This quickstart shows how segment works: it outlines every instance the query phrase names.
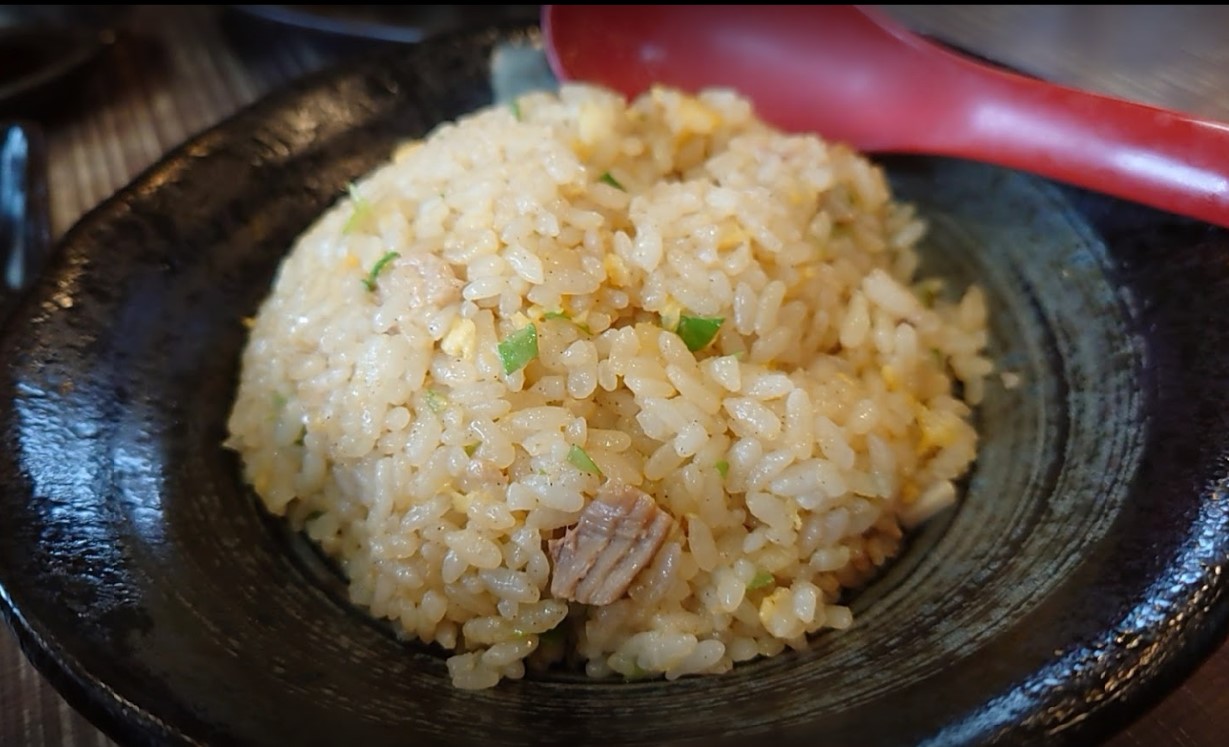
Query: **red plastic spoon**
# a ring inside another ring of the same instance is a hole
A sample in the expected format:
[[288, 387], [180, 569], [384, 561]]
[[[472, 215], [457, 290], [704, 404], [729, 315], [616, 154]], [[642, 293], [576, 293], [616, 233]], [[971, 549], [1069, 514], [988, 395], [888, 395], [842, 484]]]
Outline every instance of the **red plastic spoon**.
[[547, 6], [543, 8], [542, 23], [548, 60], [558, 78], [603, 84], [631, 97], [658, 83], [693, 91], [710, 86], [732, 87], [751, 99], [762, 118], [790, 131], [812, 131], [869, 152], [904, 152], [961, 157], [1009, 167], [1229, 227], [1229, 124], [1081, 91], [1003, 71], [954, 53], [905, 29], [877, 11], [857, 6]]

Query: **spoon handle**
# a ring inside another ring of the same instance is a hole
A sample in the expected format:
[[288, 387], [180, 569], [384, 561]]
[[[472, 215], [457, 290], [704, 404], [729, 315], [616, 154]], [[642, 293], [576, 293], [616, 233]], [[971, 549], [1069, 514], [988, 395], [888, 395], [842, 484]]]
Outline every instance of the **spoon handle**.
[[961, 138], [935, 144], [935, 150], [992, 162], [1229, 228], [1229, 124], [1205, 120], [1173, 111], [1048, 83], [970, 62], [965, 64], [965, 75], [948, 79], [948, 84], [968, 85], [968, 96], [946, 96], [946, 101], [960, 100], [964, 109], [950, 112], [961, 119]]

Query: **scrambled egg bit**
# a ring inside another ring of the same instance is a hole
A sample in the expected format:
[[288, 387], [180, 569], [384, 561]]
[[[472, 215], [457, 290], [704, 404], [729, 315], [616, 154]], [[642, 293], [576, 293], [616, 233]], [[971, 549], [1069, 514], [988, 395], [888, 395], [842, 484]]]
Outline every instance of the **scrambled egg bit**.
[[441, 341], [440, 346], [443, 352], [454, 357], [469, 360], [475, 355], [477, 336], [476, 324], [469, 318], [457, 318], [452, 324], [450, 328]]
[[[676, 132], [676, 137], [684, 137], [689, 134], [708, 135], [715, 131], [722, 121], [721, 117], [718, 113], [698, 99], [671, 94], [659, 87], [654, 87], [650, 94], [655, 104], [664, 108], [669, 126]], [[675, 105], [673, 109], [669, 108], [667, 99], [672, 99]]]
[[918, 415], [918, 423], [921, 430], [921, 435], [917, 448], [918, 454], [923, 454], [933, 449], [941, 449], [954, 443], [960, 436], [963, 424], [959, 416], [949, 411], [924, 409]]

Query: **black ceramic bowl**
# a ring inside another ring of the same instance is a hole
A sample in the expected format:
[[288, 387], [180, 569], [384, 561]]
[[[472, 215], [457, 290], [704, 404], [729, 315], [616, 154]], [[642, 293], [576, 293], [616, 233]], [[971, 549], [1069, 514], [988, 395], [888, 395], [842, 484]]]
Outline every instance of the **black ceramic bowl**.
[[914, 201], [933, 224], [924, 252], [931, 271], [986, 287], [991, 304], [992, 353], [1022, 384], [992, 388], [979, 414], [983, 445], [962, 504], [921, 531], [886, 575], [854, 599], [856, 626], [816, 638], [809, 649], [738, 666], [723, 676], [633, 683], [533, 677], [476, 693], [451, 689], [442, 656], [398, 640], [350, 605], [302, 541], [262, 513], [222, 442], [246, 331], [240, 321], [254, 312], [291, 240], [398, 141], [492, 101], [491, 56], [496, 44], [532, 39], [532, 28], [445, 37], [304, 81], [194, 139], [82, 220], [63, 242], [54, 265], [0, 333], [0, 607], [31, 658], [76, 705], [121, 741], [137, 744], [308, 745], [761, 743], [868, 745], [1019, 743], [1086, 744], [1114, 731], [1173, 687], [1225, 636], [1227, 614], [1229, 386], [1229, 236], [1220, 230], [983, 165], [915, 157], [884, 161], [900, 197]]

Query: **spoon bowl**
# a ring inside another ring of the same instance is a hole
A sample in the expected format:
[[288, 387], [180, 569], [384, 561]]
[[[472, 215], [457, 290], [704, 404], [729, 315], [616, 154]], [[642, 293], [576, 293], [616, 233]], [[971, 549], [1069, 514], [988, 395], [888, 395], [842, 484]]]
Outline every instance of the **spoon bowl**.
[[542, 26], [548, 61], [560, 80], [594, 82], [633, 97], [658, 83], [693, 91], [708, 87], [730, 87], [750, 98], [762, 118], [789, 131], [812, 131], [868, 152], [898, 152], [959, 157], [1016, 169], [1223, 226], [1229, 226], [1229, 124], [1049, 83], [980, 63], [921, 37], [874, 10], [857, 6], [598, 6], [548, 5], [543, 8]]

